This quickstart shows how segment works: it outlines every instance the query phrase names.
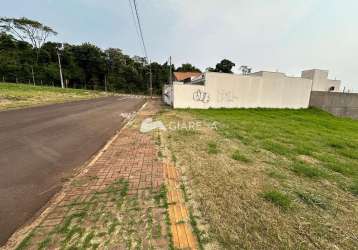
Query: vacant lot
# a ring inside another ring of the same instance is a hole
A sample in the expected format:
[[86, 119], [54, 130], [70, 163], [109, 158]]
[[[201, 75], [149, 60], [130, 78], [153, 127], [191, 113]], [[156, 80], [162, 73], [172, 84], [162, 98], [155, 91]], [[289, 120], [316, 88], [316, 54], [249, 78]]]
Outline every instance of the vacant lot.
[[103, 96], [106, 94], [102, 92], [81, 90], [77, 89], [66, 89], [51, 87], [36, 86], [23, 84], [4, 83], [0, 83], [0, 110], [38, 105], [44, 104], [59, 103], [69, 101], [77, 100], [86, 99]]
[[[353, 249], [358, 247], [358, 121], [336, 118], [324, 112], [314, 109], [305, 110], [233, 109], [231, 110], [187, 110], [163, 112], [159, 117], [170, 129], [163, 136], [172, 155], [172, 159], [182, 170], [185, 177], [184, 186], [194, 215], [198, 220], [199, 235], [204, 248], [241, 249]], [[217, 122], [214, 127], [212, 122]]]

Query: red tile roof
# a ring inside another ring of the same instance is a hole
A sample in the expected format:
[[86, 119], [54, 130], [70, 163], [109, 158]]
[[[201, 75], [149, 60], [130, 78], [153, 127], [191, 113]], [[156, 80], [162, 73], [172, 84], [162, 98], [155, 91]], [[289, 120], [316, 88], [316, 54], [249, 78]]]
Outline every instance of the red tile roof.
[[189, 78], [199, 76], [203, 73], [197, 72], [174, 72], [174, 77], [176, 81], [182, 81]]

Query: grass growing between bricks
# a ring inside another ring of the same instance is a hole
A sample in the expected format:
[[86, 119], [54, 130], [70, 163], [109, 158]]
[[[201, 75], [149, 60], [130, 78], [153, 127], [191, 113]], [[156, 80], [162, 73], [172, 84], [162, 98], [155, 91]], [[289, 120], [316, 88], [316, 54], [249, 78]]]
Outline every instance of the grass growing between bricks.
[[164, 186], [159, 190], [155, 191], [150, 189], [142, 190], [137, 194], [128, 194], [128, 182], [123, 179], [119, 179], [104, 190], [95, 192], [85, 201], [80, 201], [76, 200], [63, 207], [68, 210], [61, 223], [49, 230], [46, 226], [41, 224], [37, 227], [18, 245], [17, 249], [110, 249], [119, 247], [125, 249], [156, 249], [155, 245], [151, 245], [153, 240], [163, 239], [166, 241], [170, 236], [170, 230], [165, 226], [165, 222], [167, 215], [166, 191]]
[[196, 131], [172, 130], [164, 131], [164, 137], [177, 166], [181, 168], [186, 181], [181, 188], [191, 195], [186, 200], [192, 200], [194, 205], [191, 213], [195, 214], [196, 221], [193, 227], [206, 232], [208, 241], [200, 245], [205, 249], [352, 249], [358, 248], [358, 121], [342, 118], [337, 118], [325, 112], [316, 109], [300, 110], [250, 109], [223, 109], [221, 110], [175, 110], [162, 113], [159, 118], [166, 125], [175, 122], [183, 124], [197, 122], [204, 124], [216, 121], [218, 130], [203, 126]]

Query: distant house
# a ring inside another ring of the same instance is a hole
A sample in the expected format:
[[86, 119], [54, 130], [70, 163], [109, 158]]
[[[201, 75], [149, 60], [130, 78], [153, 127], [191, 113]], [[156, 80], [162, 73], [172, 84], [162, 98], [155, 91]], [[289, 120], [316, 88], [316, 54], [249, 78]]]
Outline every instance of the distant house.
[[190, 82], [196, 78], [202, 75], [202, 73], [198, 72], [174, 72], [174, 81], [177, 82]]

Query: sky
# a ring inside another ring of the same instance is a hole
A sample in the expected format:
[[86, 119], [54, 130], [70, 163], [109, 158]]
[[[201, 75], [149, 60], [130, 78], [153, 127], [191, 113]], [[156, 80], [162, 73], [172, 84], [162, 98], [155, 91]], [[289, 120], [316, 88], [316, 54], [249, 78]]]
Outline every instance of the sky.
[[[236, 63], [235, 73], [239, 71], [239, 65], [248, 65], [255, 71], [265, 70], [283, 72], [290, 76], [299, 76], [302, 70], [315, 68], [329, 70], [331, 79], [341, 79], [343, 85], [358, 92], [358, 1], [354, 0], [137, 0], [145, 40], [149, 56], [152, 61], [164, 63], [171, 55], [176, 66], [188, 62], [204, 70], [208, 67], [213, 67], [221, 60], [226, 58]], [[111, 47], [120, 48], [127, 54], [143, 56], [143, 52], [136, 29], [128, 0], [1, 0], [0, 16], [15, 17], [25, 17], [40, 21], [56, 30], [59, 34], [50, 40], [78, 44], [86, 42], [93, 43], [104, 49]]]

